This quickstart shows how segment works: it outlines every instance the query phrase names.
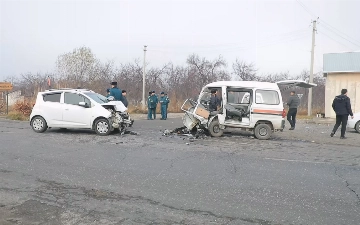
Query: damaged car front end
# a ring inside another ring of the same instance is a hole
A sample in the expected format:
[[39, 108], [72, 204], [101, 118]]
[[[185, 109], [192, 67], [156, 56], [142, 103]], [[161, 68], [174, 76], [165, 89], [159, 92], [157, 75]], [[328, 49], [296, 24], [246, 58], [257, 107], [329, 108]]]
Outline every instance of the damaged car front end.
[[101, 105], [111, 113], [108, 119], [111, 125], [112, 130], [117, 130], [122, 134], [126, 133], [125, 132], [126, 127], [131, 127], [134, 121], [135, 120], [132, 120], [128, 112], [127, 113], [127, 109], [121, 101], [109, 101], [109, 102], [101, 104]]

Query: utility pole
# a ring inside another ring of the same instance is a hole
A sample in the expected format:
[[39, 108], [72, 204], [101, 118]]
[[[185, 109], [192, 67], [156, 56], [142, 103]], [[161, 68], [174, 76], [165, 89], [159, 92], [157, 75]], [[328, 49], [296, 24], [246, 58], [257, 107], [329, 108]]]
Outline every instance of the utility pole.
[[145, 62], [146, 56], [146, 50], [147, 52], [146, 47], [148, 46], [144, 45], [144, 55], [143, 70], [143, 89], [142, 104], [143, 109], [145, 109], [145, 86], [146, 72], [145, 68], [146, 64], [146, 60]]
[[[317, 20], [314, 20], [313, 23], [312, 41], [311, 57], [310, 74], [309, 83], [313, 83], [313, 74], [314, 56], [315, 38], [316, 26]], [[312, 114], [312, 88], [309, 88], [308, 97], [308, 116], [311, 116]]]

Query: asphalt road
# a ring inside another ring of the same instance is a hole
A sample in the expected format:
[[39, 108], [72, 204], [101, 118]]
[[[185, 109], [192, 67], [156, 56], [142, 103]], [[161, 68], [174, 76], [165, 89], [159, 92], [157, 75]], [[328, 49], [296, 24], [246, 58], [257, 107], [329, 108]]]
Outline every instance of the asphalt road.
[[360, 224], [360, 134], [351, 131], [347, 132], [348, 140], [341, 140], [337, 137], [329, 138], [329, 126], [299, 123], [295, 131], [277, 132], [271, 140], [261, 141], [253, 138], [247, 134], [233, 131], [220, 138], [209, 138], [192, 141], [185, 136], [162, 136], [163, 129], [173, 129], [182, 125], [180, 119], [172, 119], [165, 121], [136, 121], [132, 130], [140, 134], [120, 136], [116, 134], [105, 137], [96, 136], [93, 132], [84, 130], [66, 130], [52, 129], [42, 134], [34, 133], [27, 122], [0, 120], [0, 225], [25, 224], [97, 224], [261, 224], [265, 225], [280, 224]]

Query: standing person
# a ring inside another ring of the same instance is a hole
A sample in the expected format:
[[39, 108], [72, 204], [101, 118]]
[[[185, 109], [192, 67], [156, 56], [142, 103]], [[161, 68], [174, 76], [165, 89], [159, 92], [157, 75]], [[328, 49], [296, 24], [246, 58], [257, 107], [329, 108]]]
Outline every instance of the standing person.
[[342, 125], [341, 130], [341, 134], [340, 139], [346, 139], [345, 135], [347, 123], [349, 115], [350, 115], [352, 119], [354, 118], [353, 113], [351, 107], [350, 99], [347, 95], [347, 89], [342, 89], [341, 91], [341, 95], [336, 96], [334, 100], [333, 101], [332, 107], [336, 114], [336, 123], [330, 135], [332, 138], [341, 124]]
[[159, 103], [160, 101], [161, 112], [161, 116], [162, 116], [161, 120], [166, 120], [167, 118], [167, 110], [168, 98], [166, 97], [164, 92], [159, 93], [161, 94], [160, 100]]
[[149, 92], [147, 103], [148, 111], [148, 115], [147, 119], [150, 120], [152, 119], [151, 108], [150, 107], [151, 103], [150, 102], [150, 98], [152, 94], [152, 92]]
[[214, 88], [212, 91], [211, 89], [211, 94], [209, 106], [209, 110], [210, 112], [217, 111], [218, 103], [218, 99], [216, 95], [216, 91], [217, 92]]
[[[149, 110], [148, 115], [148, 119], [152, 120], [155, 119], [156, 119], [156, 106], [158, 102], [157, 98], [155, 94], [155, 92], [151, 92], [151, 94], [148, 99], [148, 106]], [[153, 117], [155, 118], [152, 118]]]
[[126, 90], [122, 90], [122, 100], [121, 100], [125, 107], [128, 107], [128, 102], [126, 96], [127, 92], [126, 94]]
[[298, 96], [296, 94], [295, 96], [295, 91], [291, 91], [290, 95], [291, 95], [288, 100], [287, 105], [289, 106], [289, 110], [287, 114], [287, 119], [289, 122], [291, 126], [289, 130], [294, 130], [295, 128], [296, 121], [297, 109], [300, 104], [300, 100]]
[[156, 119], [156, 109], [159, 102], [158, 96], [156, 95], [155, 91], [152, 91], [152, 93], [154, 97], [156, 104], [155, 103], [155, 108], [154, 119]]
[[122, 101], [122, 94], [121, 90], [117, 87], [117, 82], [111, 82], [112, 89], [111, 87], [110, 91], [110, 95], [108, 96], [113, 96], [116, 102], [117, 101]]
[[215, 95], [217, 99], [217, 107], [220, 108], [222, 103], [221, 93], [220, 95], [218, 90], [217, 89]]
[[170, 102], [170, 100], [168, 96], [167, 97], [167, 93], [165, 93], [166, 101], [167, 99], [166, 108], [166, 115], [165, 119], [167, 119], [168, 106]]

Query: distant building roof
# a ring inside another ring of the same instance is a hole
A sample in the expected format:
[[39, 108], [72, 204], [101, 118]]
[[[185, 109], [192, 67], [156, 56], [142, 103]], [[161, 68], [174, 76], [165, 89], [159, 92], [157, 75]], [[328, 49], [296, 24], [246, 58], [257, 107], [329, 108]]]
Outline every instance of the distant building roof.
[[360, 52], [347, 52], [343, 53], [332, 53], [324, 54], [323, 57], [323, 73], [325, 74], [329, 73], [344, 72], [360, 72]]

